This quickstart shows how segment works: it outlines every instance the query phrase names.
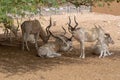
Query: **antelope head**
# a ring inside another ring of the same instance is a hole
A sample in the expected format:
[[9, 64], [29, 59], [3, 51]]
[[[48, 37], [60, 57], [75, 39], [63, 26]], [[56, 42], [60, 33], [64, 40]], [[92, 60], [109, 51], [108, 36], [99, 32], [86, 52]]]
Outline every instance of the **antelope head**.
[[[12, 31], [17, 38], [18, 34], [19, 28], [21, 24], [22, 19], [21, 17], [20, 23], [17, 17], [16, 19], [17, 23], [17, 28], [12, 28], [15, 30], [12, 30]], [[13, 27], [15, 27], [14, 25]]]
[[[66, 30], [62, 27], [65, 32], [64, 31], [64, 35], [59, 35], [57, 36], [53, 34], [50, 30], [50, 26], [51, 27], [50, 25], [46, 30], [48, 34], [56, 39], [56, 43], [60, 45], [61, 46], [60, 49], [62, 51], [67, 51], [72, 49], [72, 36], [69, 38], [65, 36], [66, 32]], [[50, 20], [51, 22], [51, 19]], [[62, 43], [61, 44], [61, 42], [62, 42]]]
[[45, 43], [47, 43], [51, 35], [50, 36], [49, 30], [52, 25], [51, 16], [50, 18], [50, 22], [48, 26], [47, 26], [45, 30], [46, 30], [46, 33], [42, 32], [42, 35], [39, 36], [43, 39], [44, 44]]
[[16, 18], [15, 18], [17, 22], [17, 26], [13, 25], [15, 24], [9, 25], [11, 28], [10, 29], [13, 33], [15, 36], [16, 37], [18, 37], [18, 33], [20, 25], [21, 25], [22, 19], [21, 17], [20, 21], [20, 23], [17, 16]]
[[61, 49], [61, 51], [69, 51], [67, 50], [71, 51], [73, 49], [72, 44], [72, 37], [74, 36], [72, 36], [69, 38], [65, 36], [66, 32], [65, 28], [63, 27], [61, 28], [64, 30], [64, 34], [59, 36], [62, 37], [66, 42], [66, 46], [62, 46]]
[[69, 20], [68, 27], [68, 31], [72, 34], [74, 34], [72, 33], [80, 28], [77, 28], [78, 24], [77, 20], [76, 22], [76, 17], [74, 15], [74, 20], [76, 24], [74, 27], [71, 25], [71, 19], [69, 15]]
[[112, 44], [114, 44], [114, 42], [112, 38], [109, 33], [105, 33], [105, 40], [107, 45]]

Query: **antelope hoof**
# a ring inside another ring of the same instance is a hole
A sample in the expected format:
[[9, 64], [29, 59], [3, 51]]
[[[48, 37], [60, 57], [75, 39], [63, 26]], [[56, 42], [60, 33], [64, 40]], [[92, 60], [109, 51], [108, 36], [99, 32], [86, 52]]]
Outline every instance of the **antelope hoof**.
[[115, 54], [111, 52], [110, 55]]
[[79, 57], [80, 58], [82, 58], [81, 54]]
[[[108, 54], [104, 54], [104, 58], [106, 56], [108, 56]], [[110, 53], [109, 55], [111, 55]]]
[[85, 59], [85, 56], [82, 56], [82, 59]]
[[80, 56], [80, 58], [85, 59], [85, 56]]
[[99, 58], [102, 58], [102, 56], [99, 56]]

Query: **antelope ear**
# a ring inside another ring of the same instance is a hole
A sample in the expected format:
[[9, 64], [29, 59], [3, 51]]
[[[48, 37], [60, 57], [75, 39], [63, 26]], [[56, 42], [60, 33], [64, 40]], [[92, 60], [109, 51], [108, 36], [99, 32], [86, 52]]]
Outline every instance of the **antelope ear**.
[[101, 29], [104, 31], [102, 27], [99, 25], [98, 25], [100, 30]]
[[98, 28], [94, 23], [95, 28], [97, 28], [98, 30]]

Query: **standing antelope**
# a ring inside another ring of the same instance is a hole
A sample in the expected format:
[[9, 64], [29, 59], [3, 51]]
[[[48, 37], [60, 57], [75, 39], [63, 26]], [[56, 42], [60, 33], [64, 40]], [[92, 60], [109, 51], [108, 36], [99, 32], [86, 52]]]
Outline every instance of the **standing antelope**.
[[[12, 39], [11, 40], [12, 32], [16, 38], [17, 37], [19, 36], [17, 35], [19, 30], [20, 22], [19, 24], [18, 18], [16, 18], [17, 24], [19, 26], [14, 26], [12, 22], [11, 26], [10, 23], [5, 22], [4, 24], [5, 28], [4, 34], [7, 38], [9, 34], [10, 37], [10, 42]], [[9, 33], [9, 31], [10, 31], [10, 32]]]
[[80, 58], [85, 58], [85, 44], [83, 43], [88, 42], [93, 42], [97, 40], [100, 41], [100, 42], [102, 46], [102, 42], [104, 38], [104, 32], [102, 28], [100, 26], [99, 28], [97, 27], [90, 29], [92, 30], [87, 30], [81, 27], [82, 28], [77, 28], [78, 24], [76, 20], [76, 18], [74, 15], [74, 20], [76, 24], [73, 28], [71, 25], [71, 20], [69, 16], [68, 31], [69, 29], [69, 31], [78, 42], [80, 42], [81, 53]]
[[[48, 35], [50, 34], [46, 34], [41, 25], [39, 21], [35, 19], [35, 20], [24, 21], [21, 26], [22, 34], [22, 48], [24, 51], [24, 43], [25, 41], [25, 45], [28, 51], [30, 50], [27, 43], [31, 34], [35, 35], [34, 36], [35, 42], [35, 46], [37, 50], [38, 48], [38, 46], [37, 41], [39, 37], [40, 36], [44, 43], [48, 43], [47, 42], [50, 36]], [[52, 26], [51, 25], [51, 20], [50, 18], [50, 23], [46, 29], [47, 31], [48, 27]]]

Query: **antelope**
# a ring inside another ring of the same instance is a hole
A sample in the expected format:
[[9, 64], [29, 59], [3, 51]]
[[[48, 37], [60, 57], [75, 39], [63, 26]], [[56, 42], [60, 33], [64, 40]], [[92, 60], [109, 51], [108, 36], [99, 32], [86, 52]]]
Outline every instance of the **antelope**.
[[110, 53], [108, 48], [109, 46], [109, 44], [114, 44], [114, 42], [112, 38], [109, 33], [105, 33], [105, 37], [103, 43], [102, 41], [103, 47], [101, 45], [99, 41], [97, 41], [97, 42], [93, 48], [93, 53], [98, 54], [100, 54], [99, 58], [101, 58], [112, 54], [114, 53]]
[[76, 24], [74, 27], [71, 25], [71, 20], [69, 16], [68, 30], [73, 36], [80, 44], [80, 48], [81, 52], [80, 58], [85, 58], [85, 42], [93, 42], [97, 40], [100, 41], [100, 42], [103, 47], [102, 41], [103, 43], [104, 35], [104, 30], [99, 26], [100, 27], [95, 26], [95, 28], [90, 29], [92, 30], [87, 30], [82, 27], [78, 28], [77, 29], [78, 23], [76, 20], [76, 18], [74, 15], [74, 20]]
[[[4, 34], [7, 38], [9, 34], [10, 36], [10, 42], [12, 39], [11, 40], [12, 32], [16, 38], [17, 36], [18, 38], [18, 33], [20, 24], [18, 20], [18, 18], [16, 19], [17, 21], [18, 26], [14, 26], [13, 23], [11, 26], [10, 24], [5, 22], [4, 24], [5, 28]], [[10, 31], [10, 32], [9, 33], [9, 31]]]
[[[37, 43], [39, 36], [40, 36], [44, 43], [48, 43], [47, 42], [49, 38], [50, 37], [48, 33], [46, 34], [41, 25], [39, 21], [35, 19], [35, 20], [24, 21], [21, 26], [22, 34], [22, 50], [24, 50], [24, 46], [27, 46], [26, 47], [26, 48], [29, 52], [30, 50], [28, 46], [28, 43], [27, 43], [29, 40], [30, 35], [33, 35], [35, 40], [35, 43], [34, 41], [36, 49], [38, 49], [38, 44]], [[51, 25], [51, 18], [50, 20], [50, 24], [46, 27], [46, 32], [47, 30]], [[24, 44], [25, 42], [25, 45]]]
[[[52, 33], [50, 30], [48, 30], [49, 34], [56, 39], [54, 40], [56, 41], [47, 43], [46, 44], [40, 47], [39, 46], [38, 52], [38, 56], [43, 57], [53, 58], [54, 57], [60, 57], [61, 55], [62, 54], [56, 52], [63, 51], [71, 51], [72, 47], [72, 35], [71, 38], [69, 38], [63, 35], [56, 36], [53, 34]], [[65, 31], [64, 35], [66, 33]]]

